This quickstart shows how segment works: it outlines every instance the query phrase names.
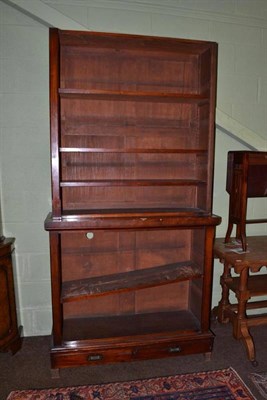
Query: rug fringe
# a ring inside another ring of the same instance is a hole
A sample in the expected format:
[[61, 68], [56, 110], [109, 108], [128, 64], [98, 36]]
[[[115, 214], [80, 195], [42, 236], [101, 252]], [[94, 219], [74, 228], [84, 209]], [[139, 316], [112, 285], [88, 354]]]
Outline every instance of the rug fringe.
[[266, 400], [267, 398], [267, 372], [260, 372], [256, 373], [251, 373], [250, 372], [249, 377], [260, 393]]

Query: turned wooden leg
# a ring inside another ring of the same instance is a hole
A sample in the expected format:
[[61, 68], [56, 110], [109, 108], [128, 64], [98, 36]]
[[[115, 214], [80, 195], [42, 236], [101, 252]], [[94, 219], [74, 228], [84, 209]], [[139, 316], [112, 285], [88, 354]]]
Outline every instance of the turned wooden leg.
[[255, 347], [253, 339], [250, 333], [246, 322], [241, 324], [241, 330], [242, 340], [246, 350], [248, 359], [252, 362], [253, 366], [257, 366], [258, 364], [256, 360], [255, 349]]
[[241, 339], [245, 346], [248, 358], [252, 363], [256, 367], [257, 363], [255, 356], [255, 347], [253, 339], [249, 331], [248, 326], [248, 321], [246, 311], [247, 306], [247, 302], [250, 298], [250, 294], [247, 287], [248, 281], [249, 271], [246, 267], [241, 271], [240, 276], [239, 287], [236, 294], [238, 299], [238, 308], [237, 317], [234, 324], [234, 337], [237, 339]]
[[241, 270], [240, 274], [238, 291], [237, 289], [236, 294], [236, 295], [238, 302], [237, 316], [236, 317], [234, 323], [234, 336], [237, 340], [242, 338], [241, 326], [243, 322], [247, 320], [246, 309], [248, 299], [249, 301], [250, 295], [247, 286], [248, 282], [248, 278], [249, 272], [247, 267], [245, 267]]
[[220, 283], [222, 288], [222, 297], [218, 305], [218, 308], [214, 310], [217, 314], [218, 320], [221, 323], [227, 323], [229, 322], [229, 318], [225, 318], [224, 313], [225, 309], [230, 305], [229, 298], [229, 289], [227, 285], [227, 280], [228, 282], [231, 278], [232, 280], [230, 268], [231, 266], [226, 262], [224, 262], [224, 270], [222, 275], [220, 279]]

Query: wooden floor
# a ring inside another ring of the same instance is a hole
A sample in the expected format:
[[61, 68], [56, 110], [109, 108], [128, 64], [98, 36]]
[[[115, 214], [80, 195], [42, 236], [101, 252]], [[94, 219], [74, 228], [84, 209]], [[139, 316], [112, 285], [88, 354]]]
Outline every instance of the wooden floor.
[[265, 326], [251, 328], [255, 342], [257, 357], [259, 365], [254, 368], [247, 359], [242, 343], [235, 340], [232, 335], [232, 324], [223, 325], [213, 322], [212, 329], [216, 335], [214, 349], [211, 361], [206, 361], [202, 355], [185, 356], [176, 358], [107, 365], [103, 366], [74, 368], [61, 370], [60, 379], [52, 379], [50, 371], [49, 349], [50, 345], [50, 336], [25, 338], [20, 352], [13, 356], [9, 353], [0, 353], [0, 400], [5, 400], [11, 390], [83, 385], [97, 383], [123, 381], [193, 372], [226, 368], [230, 366], [235, 369], [253, 393], [257, 400], [264, 400], [249, 379], [249, 373], [267, 371], [267, 331]]

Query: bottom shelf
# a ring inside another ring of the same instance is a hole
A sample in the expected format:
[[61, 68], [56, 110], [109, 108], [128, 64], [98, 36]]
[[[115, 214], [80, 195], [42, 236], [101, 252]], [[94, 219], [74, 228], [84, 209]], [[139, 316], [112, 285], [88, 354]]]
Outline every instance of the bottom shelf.
[[54, 346], [51, 350], [51, 363], [52, 369], [113, 363], [120, 362], [130, 362], [139, 360], [156, 359], [201, 353], [210, 356], [213, 347], [214, 335], [210, 330], [202, 332], [198, 321], [190, 311], [177, 311], [107, 317], [101, 318], [71, 319], [64, 321], [64, 342], [59, 346]]
[[159, 312], [138, 314], [109, 316], [89, 318], [72, 318], [64, 321], [63, 330], [63, 340], [64, 346], [73, 346], [74, 342], [79, 342], [80, 346], [85, 342], [93, 342], [101, 340], [116, 342], [120, 342], [123, 340], [131, 340], [139, 338], [142, 342], [144, 336], [149, 335], [167, 335], [170, 333], [174, 333], [183, 335], [192, 332], [196, 332], [200, 331], [200, 325], [198, 319], [189, 310], [178, 310], [180, 311]]

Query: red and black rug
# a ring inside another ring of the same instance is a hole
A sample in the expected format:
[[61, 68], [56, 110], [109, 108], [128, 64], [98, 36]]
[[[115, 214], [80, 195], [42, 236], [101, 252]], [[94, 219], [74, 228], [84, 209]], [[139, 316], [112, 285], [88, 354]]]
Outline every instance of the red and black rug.
[[238, 375], [232, 368], [228, 369], [172, 376], [155, 378], [125, 382], [121, 382], [83, 386], [47, 389], [14, 391], [10, 393], [7, 400], [255, 400], [252, 394]]

